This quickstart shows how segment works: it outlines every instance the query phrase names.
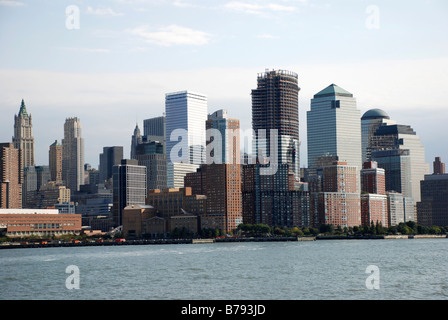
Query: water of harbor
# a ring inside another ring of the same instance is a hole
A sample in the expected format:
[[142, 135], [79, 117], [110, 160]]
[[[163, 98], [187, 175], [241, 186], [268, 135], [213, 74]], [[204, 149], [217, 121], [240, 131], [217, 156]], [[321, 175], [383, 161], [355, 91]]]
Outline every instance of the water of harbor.
[[133, 300], [213, 299], [252, 300], [384, 300], [448, 300], [448, 239], [349, 240], [330, 240], [318, 241], [185, 244], [29, 248], [0, 250], [0, 300], [67, 300], [110, 300], [114, 299]]

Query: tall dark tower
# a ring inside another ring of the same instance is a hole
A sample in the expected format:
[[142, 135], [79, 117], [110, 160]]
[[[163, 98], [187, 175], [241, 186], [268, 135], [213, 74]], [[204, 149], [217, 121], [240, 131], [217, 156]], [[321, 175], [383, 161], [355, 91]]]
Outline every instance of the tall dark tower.
[[[254, 150], [257, 156], [259, 155], [259, 149], [263, 150], [263, 155], [269, 157], [271, 148], [270, 143], [270, 129], [277, 129], [278, 139], [278, 156], [277, 163], [289, 163], [297, 179], [299, 176], [300, 160], [299, 151], [299, 127], [298, 104], [298, 96], [300, 89], [298, 86], [298, 75], [293, 72], [282, 70], [273, 70], [258, 74], [257, 81], [257, 89], [252, 89], [252, 128], [255, 132], [255, 141]], [[265, 131], [265, 140], [262, 133], [263, 128]]]

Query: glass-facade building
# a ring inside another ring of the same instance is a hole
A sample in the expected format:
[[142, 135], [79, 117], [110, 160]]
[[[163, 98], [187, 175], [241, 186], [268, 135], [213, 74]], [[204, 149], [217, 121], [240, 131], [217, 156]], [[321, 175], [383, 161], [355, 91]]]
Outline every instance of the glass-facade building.
[[357, 109], [356, 100], [351, 93], [334, 84], [333, 84], [316, 94], [311, 101], [311, 105], [310, 109], [307, 113], [308, 157], [308, 167], [312, 169], [318, 169], [318, 160], [325, 157], [335, 159], [346, 162], [350, 166], [355, 166], [362, 169], [361, 142], [361, 132], [360, 111]]
[[[168, 187], [183, 187], [183, 178], [186, 172], [195, 172], [199, 165], [204, 163], [204, 157], [206, 145], [206, 136], [205, 125], [207, 118], [207, 98], [205, 95], [189, 91], [183, 91], [166, 94], [165, 105], [166, 154], [167, 160], [167, 183]], [[185, 136], [181, 137], [182, 133]], [[173, 149], [173, 155], [171, 154]]]

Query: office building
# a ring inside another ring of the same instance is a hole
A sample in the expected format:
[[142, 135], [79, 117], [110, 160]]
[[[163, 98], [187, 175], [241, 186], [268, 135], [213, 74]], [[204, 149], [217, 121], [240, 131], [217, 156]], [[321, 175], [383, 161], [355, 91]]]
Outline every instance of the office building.
[[122, 212], [125, 207], [131, 205], [144, 205], [147, 191], [146, 182], [146, 167], [138, 165], [138, 161], [134, 159], [123, 159], [120, 164], [113, 167], [113, 213], [116, 226], [122, 225]]
[[136, 148], [134, 158], [138, 161], [139, 165], [147, 167], [147, 190], [158, 189], [165, 189], [167, 186], [167, 174], [166, 167], [167, 165], [166, 156], [164, 152], [164, 144], [160, 142], [151, 140], [147, 141], [143, 138], [143, 142], [137, 145]]
[[56, 181], [54, 182], [61, 183], [62, 181], [62, 161], [63, 155], [62, 146], [56, 139], [54, 143], [50, 145], [49, 150], [49, 166], [51, 177], [51, 181]]
[[183, 187], [183, 178], [187, 172], [195, 172], [199, 165], [204, 163], [204, 158], [206, 143], [206, 138], [205, 123], [207, 119], [207, 96], [189, 91], [180, 91], [182, 92], [167, 93], [165, 99], [165, 113], [166, 117], [165, 121], [166, 135], [167, 177], [167, 185], [171, 188]]
[[424, 181], [421, 181], [421, 201], [417, 203], [417, 221], [419, 225], [428, 226], [448, 226], [448, 174], [444, 173], [435, 173], [431, 175], [425, 175]]
[[[240, 143], [240, 121], [237, 119], [229, 119], [227, 110], [221, 109], [209, 114], [206, 123], [207, 142], [206, 161], [207, 164], [215, 163], [232, 164], [239, 164], [241, 160]], [[216, 134], [219, 137], [215, 137]]]
[[416, 222], [416, 207], [415, 202], [413, 198], [407, 197], [400, 193], [394, 192], [386, 192], [388, 200], [389, 226], [396, 226], [401, 223], [412, 221]]
[[27, 113], [27, 110], [23, 99], [22, 98], [21, 106], [18, 115], [15, 115], [14, 120], [14, 135], [12, 139], [13, 144], [15, 148], [21, 150], [22, 154], [22, 164], [21, 168], [27, 167], [35, 165], [35, 143], [33, 133], [32, 115]]
[[433, 163], [433, 173], [436, 174], [445, 174], [445, 163], [442, 162], [440, 157], [436, 157]]
[[396, 122], [390, 119], [389, 115], [384, 111], [380, 109], [371, 109], [364, 113], [361, 119], [362, 145], [362, 161], [363, 163], [371, 161], [371, 139], [378, 128], [384, 124], [389, 125], [396, 124]]
[[33, 166], [29, 167], [25, 167], [23, 173], [22, 196], [22, 208], [31, 208], [35, 207], [34, 198], [35, 200], [35, 193], [39, 192], [40, 188], [51, 180], [51, 175], [50, 171], [49, 166]]
[[308, 167], [312, 169], [318, 168], [316, 161], [322, 157], [337, 157], [338, 160], [346, 162], [350, 166], [356, 166], [359, 171], [362, 167], [361, 144], [361, 131], [360, 112], [357, 108], [356, 104], [356, 100], [351, 93], [334, 84], [333, 84], [314, 95], [311, 101], [311, 107], [307, 114], [308, 152]]
[[13, 143], [0, 143], [0, 208], [8, 209], [9, 208], [22, 208], [22, 184], [23, 180], [22, 161], [22, 150], [15, 148]]
[[430, 169], [428, 164], [425, 160], [425, 150], [419, 138], [416, 133], [410, 126], [404, 125], [381, 125], [375, 132], [371, 139], [371, 158], [378, 163], [378, 166], [385, 169], [386, 175], [386, 190], [401, 193], [406, 197], [411, 197], [416, 202], [420, 201], [420, 181], [424, 179], [425, 174], [429, 174]]
[[84, 140], [82, 137], [82, 128], [80, 119], [76, 117], [71, 118], [67, 118], [64, 127], [64, 138], [62, 142], [63, 157], [62, 158], [62, 178], [67, 187], [73, 192], [80, 191], [80, 186], [84, 184]]
[[[259, 163], [266, 163], [289, 164], [291, 172], [294, 172], [295, 177], [298, 178], [300, 173], [299, 136], [299, 123], [298, 96], [300, 89], [298, 86], [298, 75], [294, 72], [283, 70], [277, 70], [269, 71], [267, 70], [263, 73], [259, 73], [257, 77], [257, 88], [252, 90], [252, 127], [255, 135], [253, 139], [254, 148], [253, 152], [257, 156]], [[271, 137], [271, 130], [277, 130], [277, 137]], [[271, 148], [271, 142], [278, 145], [276, 149], [274, 145]], [[268, 160], [265, 157], [272, 158]]]
[[99, 182], [104, 183], [110, 179], [112, 179], [113, 173], [113, 166], [120, 164], [123, 157], [123, 146], [111, 146], [109, 147], [103, 147], [103, 152], [99, 156]]
[[136, 126], [134, 130], [134, 132], [131, 139], [131, 144], [130, 159], [134, 159], [136, 152], [136, 148], [138, 144], [142, 143], [143, 139], [140, 130], [138, 126], [138, 124], [136, 124]]

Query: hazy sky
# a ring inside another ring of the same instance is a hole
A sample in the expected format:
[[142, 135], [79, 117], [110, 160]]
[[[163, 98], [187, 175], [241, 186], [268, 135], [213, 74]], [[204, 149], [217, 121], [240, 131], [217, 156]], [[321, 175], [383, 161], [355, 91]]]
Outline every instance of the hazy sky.
[[381, 108], [400, 124], [411, 125], [420, 137], [426, 149], [426, 158], [431, 164], [435, 156], [441, 156], [443, 161], [448, 162], [448, 104], [447, 100], [448, 68], [448, 2], [444, 0], [397, 1], [329, 0], [123, 0], [99, 1], [66, 0], [0, 0], [0, 142], [12, 141], [14, 115], [18, 113], [21, 100], [25, 100], [28, 112], [32, 113], [37, 165], [48, 165], [48, 150], [50, 144], [63, 138], [63, 125], [67, 117], [80, 117], [85, 141], [85, 161], [97, 169], [103, 146], [124, 146], [125, 157], [129, 158], [131, 136], [137, 122], [143, 132], [143, 119], [163, 115], [165, 93], [184, 90], [196, 91], [208, 95], [208, 112], [226, 108], [231, 117], [240, 119], [243, 129], [251, 128], [251, 89], [256, 88], [257, 74], [269, 69], [283, 69], [298, 73], [300, 90], [299, 96], [301, 164], [307, 166], [306, 115], [313, 95], [333, 83], [353, 93], [361, 114], [372, 108]]

